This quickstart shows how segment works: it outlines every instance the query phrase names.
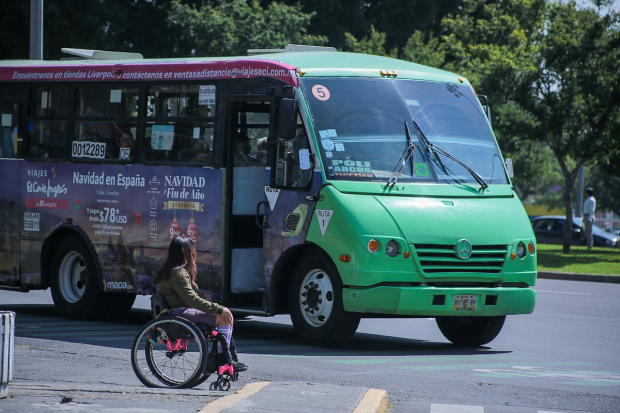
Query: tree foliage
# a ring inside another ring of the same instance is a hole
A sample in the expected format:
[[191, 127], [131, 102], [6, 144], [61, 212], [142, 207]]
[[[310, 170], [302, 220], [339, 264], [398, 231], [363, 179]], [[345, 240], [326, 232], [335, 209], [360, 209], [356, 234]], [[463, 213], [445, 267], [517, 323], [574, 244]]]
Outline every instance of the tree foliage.
[[246, 55], [248, 49], [265, 48], [284, 48], [288, 43], [296, 44], [325, 45], [328, 39], [323, 36], [314, 36], [307, 34], [307, 29], [314, 14], [302, 13], [300, 5], [290, 6], [274, 2], [263, 8], [257, 0], [237, 0], [223, 1], [218, 4], [207, 2], [203, 3], [198, 7], [173, 0], [168, 20], [183, 45], [188, 49], [180, 52], [185, 55], [210, 56]]

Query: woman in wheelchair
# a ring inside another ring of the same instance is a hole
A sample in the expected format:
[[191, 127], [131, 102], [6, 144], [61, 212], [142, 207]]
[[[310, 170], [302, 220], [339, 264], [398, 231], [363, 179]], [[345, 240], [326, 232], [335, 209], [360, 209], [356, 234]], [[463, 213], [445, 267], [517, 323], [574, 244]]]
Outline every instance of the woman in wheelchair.
[[218, 358], [233, 367], [235, 373], [247, 370], [247, 365], [236, 360], [236, 355], [231, 346], [234, 318], [229, 309], [216, 303], [211, 302], [203, 298], [195, 281], [196, 275], [196, 250], [191, 238], [179, 237], [171, 241], [166, 259], [154, 278], [154, 282], [157, 286], [157, 293], [163, 295], [169, 307], [169, 315], [182, 317], [188, 319], [196, 324], [205, 324], [214, 329], [226, 339], [217, 341]]

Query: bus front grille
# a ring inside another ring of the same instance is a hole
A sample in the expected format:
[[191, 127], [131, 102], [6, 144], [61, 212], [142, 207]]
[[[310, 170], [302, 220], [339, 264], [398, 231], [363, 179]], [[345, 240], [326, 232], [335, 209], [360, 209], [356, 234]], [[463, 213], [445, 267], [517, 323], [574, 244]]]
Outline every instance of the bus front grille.
[[457, 257], [455, 249], [455, 245], [431, 244], [415, 244], [413, 245], [422, 269], [424, 273], [441, 273], [460, 272], [483, 273], [501, 273], [508, 251], [507, 245], [472, 245], [472, 255], [468, 259], [464, 260]]

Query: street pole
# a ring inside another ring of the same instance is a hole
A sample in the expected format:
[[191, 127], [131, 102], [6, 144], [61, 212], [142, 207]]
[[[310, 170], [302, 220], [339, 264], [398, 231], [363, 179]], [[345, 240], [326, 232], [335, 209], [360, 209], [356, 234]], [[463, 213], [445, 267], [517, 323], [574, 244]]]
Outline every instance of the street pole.
[[30, 32], [30, 60], [43, 60], [43, 0], [31, 0]]
[[577, 190], [576, 203], [575, 216], [581, 219], [582, 215], [583, 196], [584, 192], [584, 168], [583, 164], [580, 168], [578, 176], [578, 186]]

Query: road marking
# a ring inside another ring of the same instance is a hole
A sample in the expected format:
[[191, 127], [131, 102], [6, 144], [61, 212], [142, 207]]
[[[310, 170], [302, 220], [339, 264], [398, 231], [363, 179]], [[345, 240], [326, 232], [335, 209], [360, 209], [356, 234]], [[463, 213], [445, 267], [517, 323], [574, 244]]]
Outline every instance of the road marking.
[[430, 413], [484, 413], [484, 407], [480, 406], [453, 405], [441, 404], [431, 404]]
[[555, 370], [543, 367], [540, 364], [536, 366], [515, 365], [508, 369], [482, 368], [474, 368], [473, 370], [483, 377], [507, 378], [526, 377], [563, 380], [562, 383], [567, 384], [587, 386], [620, 386], [620, 374], [607, 372], [575, 370]]
[[[395, 368], [424, 371], [437, 370], [467, 370], [471, 369], [477, 371], [482, 369], [507, 368], [513, 368], [517, 369], [522, 368], [528, 368], [532, 364], [518, 363], [494, 363], [484, 364], [463, 364], [441, 365], [406, 366], [400, 366]], [[536, 363], [536, 366], [554, 366], [584, 364], [590, 364], [592, 363], [578, 362], [551, 362], [547, 363]]]
[[482, 359], [486, 360], [500, 358], [503, 360], [510, 359], [517, 359], [521, 357], [499, 354], [476, 354], [478, 355], [462, 356], [425, 356], [388, 358], [370, 359], [348, 359], [344, 360], [340, 359], [334, 360], [325, 360], [326, 362], [343, 364], [356, 365], [381, 364], [391, 364], [414, 363], [422, 362], [423, 363], [428, 363], [442, 361], [471, 361], [476, 359], [480, 360]]
[[255, 382], [246, 384], [244, 387], [235, 394], [225, 396], [208, 404], [201, 409], [198, 413], [218, 413], [225, 409], [234, 405], [256, 393], [271, 383], [267, 381], [262, 382]]
[[591, 296], [593, 294], [587, 293], [568, 292], [555, 291], [541, 290], [534, 290], [537, 292], [547, 293], [558, 294], [577, 295], [587, 296]]

